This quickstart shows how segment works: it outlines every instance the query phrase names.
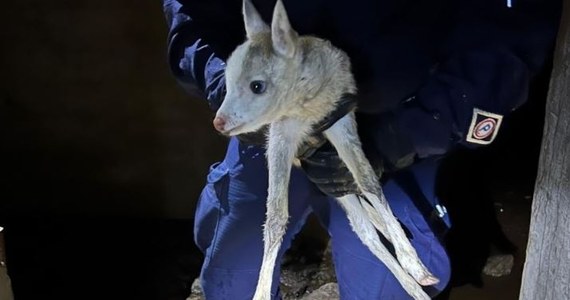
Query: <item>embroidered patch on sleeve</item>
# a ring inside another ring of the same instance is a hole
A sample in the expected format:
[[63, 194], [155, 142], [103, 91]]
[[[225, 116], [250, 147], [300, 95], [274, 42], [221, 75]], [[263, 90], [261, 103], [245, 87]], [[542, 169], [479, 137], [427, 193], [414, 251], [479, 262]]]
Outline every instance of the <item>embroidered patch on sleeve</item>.
[[502, 121], [503, 116], [478, 109], [474, 108], [472, 120], [466, 140], [472, 143], [486, 145], [492, 143], [496, 137]]

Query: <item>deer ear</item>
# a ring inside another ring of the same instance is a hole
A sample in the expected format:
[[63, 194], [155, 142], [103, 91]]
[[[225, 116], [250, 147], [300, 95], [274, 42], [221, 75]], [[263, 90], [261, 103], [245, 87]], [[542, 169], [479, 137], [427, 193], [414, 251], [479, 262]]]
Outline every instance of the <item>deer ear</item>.
[[295, 53], [296, 45], [298, 35], [292, 28], [288, 18], [287, 13], [283, 4], [281, 0], [278, 0], [274, 10], [271, 28], [272, 34], [272, 41], [274, 50], [278, 53], [287, 57], [293, 57]]
[[250, 39], [257, 34], [270, 31], [270, 29], [266, 23], [263, 20], [260, 15], [251, 2], [251, 0], [243, 0], [243, 14], [246, 33], [248, 39]]

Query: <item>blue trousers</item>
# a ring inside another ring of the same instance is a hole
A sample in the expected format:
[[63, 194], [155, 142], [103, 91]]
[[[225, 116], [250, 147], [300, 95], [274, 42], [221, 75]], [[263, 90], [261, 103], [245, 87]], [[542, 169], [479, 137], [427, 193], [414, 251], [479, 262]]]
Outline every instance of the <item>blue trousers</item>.
[[[267, 187], [267, 172], [264, 150], [258, 147], [242, 145], [232, 137], [224, 161], [212, 165], [197, 207], [194, 232], [195, 242], [206, 256], [201, 272], [201, 282], [207, 300], [251, 299], [255, 290], [263, 254], [262, 226], [265, 219]], [[331, 236], [333, 260], [338, 281], [341, 299], [369, 300], [374, 299], [410, 299], [395, 278], [379, 260], [365, 247], [352, 230], [344, 212], [335, 199], [323, 196], [300, 170], [294, 168], [291, 175], [289, 211], [290, 219], [278, 261], [289, 247], [294, 236], [299, 232], [310, 213], [315, 213]], [[384, 191], [394, 213], [411, 234], [411, 241], [421, 259], [431, 272], [441, 280], [427, 291], [433, 295], [444, 288], [450, 277], [450, 266], [447, 254], [430, 226], [428, 219], [423, 217], [409, 194], [423, 193], [423, 197], [434, 204], [436, 200], [433, 187], [437, 163], [431, 160], [414, 166], [405, 181], [390, 179], [384, 186]], [[280, 268], [277, 263], [273, 283], [273, 295], [278, 294]], [[402, 186], [407, 182], [415, 180], [416, 192], [408, 193]]]

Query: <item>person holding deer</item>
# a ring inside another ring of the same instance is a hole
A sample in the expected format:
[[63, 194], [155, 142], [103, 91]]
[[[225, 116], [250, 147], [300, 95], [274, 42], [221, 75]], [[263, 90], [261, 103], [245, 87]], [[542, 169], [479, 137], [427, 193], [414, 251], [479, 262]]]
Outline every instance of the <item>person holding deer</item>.
[[[356, 98], [339, 99], [338, 105], [311, 134], [317, 137], [355, 108], [350, 103], [356, 102], [356, 119], [365, 153], [383, 179], [383, 190], [394, 214], [409, 233], [408, 238], [429, 271], [439, 280], [423, 289], [433, 297], [446, 286], [450, 275], [450, 266], [441, 239], [451, 224], [449, 217], [435, 195], [434, 188], [439, 158], [457, 147], [479, 147], [493, 142], [508, 114], [526, 101], [530, 79], [544, 64], [555, 37], [555, 14], [558, 3], [515, 2], [515, 8], [496, 1], [447, 1], [408, 3], [393, 1], [285, 1], [291, 24], [300, 34], [320, 36], [347, 53], [352, 64], [358, 90]], [[256, 289], [263, 253], [263, 233], [261, 229], [265, 221], [268, 182], [263, 134], [244, 134], [230, 139], [227, 154], [223, 161], [212, 166], [196, 212], [195, 237], [197, 245], [206, 254], [201, 276], [204, 293], [208, 299], [251, 299]], [[410, 297], [392, 274], [357, 237], [343, 208], [335, 199], [359, 192], [351, 173], [330, 144], [315, 137], [316, 142], [298, 152], [301, 168], [292, 168], [289, 186], [289, 217], [282, 244], [277, 254], [277, 262], [311, 213], [315, 213], [332, 237], [334, 263], [342, 299], [406, 299]], [[164, 0], [164, 9], [170, 29], [168, 58], [173, 74], [187, 91], [204, 97], [215, 112], [219, 109], [226, 95], [226, 60], [245, 37], [241, 1], [186, 1]], [[263, 19], [270, 21], [275, 1], [253, 1]], [[253, 92], [266, 89], [267, 82], [253, 78], [246, 87]], [[278, 263], [273, 273], [272, 296], [278, 298]], [[213, 123], [222, 132], [229, 120], [217, 118]]]

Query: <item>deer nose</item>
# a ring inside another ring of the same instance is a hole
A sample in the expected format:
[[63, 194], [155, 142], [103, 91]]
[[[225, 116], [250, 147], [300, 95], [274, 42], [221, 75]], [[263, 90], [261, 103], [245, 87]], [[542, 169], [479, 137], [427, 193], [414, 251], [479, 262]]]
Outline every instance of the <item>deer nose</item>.
[[223, 133], [226, 122], [226, 121], [223, 117], [219, 116], [216, 116], [213, 121], [213, 125], [216, 130]]

